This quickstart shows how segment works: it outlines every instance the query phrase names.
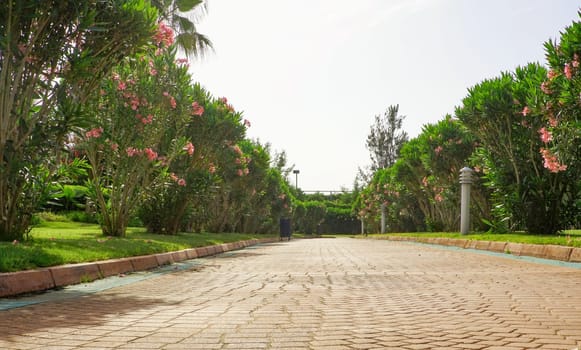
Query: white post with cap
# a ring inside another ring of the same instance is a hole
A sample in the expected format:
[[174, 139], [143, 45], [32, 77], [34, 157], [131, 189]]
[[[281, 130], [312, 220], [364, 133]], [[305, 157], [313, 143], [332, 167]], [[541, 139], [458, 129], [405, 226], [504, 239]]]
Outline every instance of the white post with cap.
[[468, 233], [470, 229], [470, 197], [471, 185], [473, 181], [472, 176], [473, 170], [467, 167], [465, 167], [460, 170], [461, 197], [461, 205], [460, 230], [463, 235]]

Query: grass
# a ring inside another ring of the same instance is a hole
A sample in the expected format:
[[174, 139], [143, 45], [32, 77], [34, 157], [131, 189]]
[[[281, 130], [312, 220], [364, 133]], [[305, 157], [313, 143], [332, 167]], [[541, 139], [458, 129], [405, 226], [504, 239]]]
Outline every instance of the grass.
[[557, 235], [537, 235], [522, 233], [509, 233], [505, 234], [483, 233], [479, 233], [463, 235], [459, 233], [405, 233], [383, 234], [371, 234], [369, 237], [379, 238], [389, 236], [418, 237], [436, 237], [460, 239], [495, 241], [536, 244], [540, 244], [544, 245], [549, 244], [577, 247], [581, 247], [581, 230], [569, 230]]
[[103, 236], [98, 225], [92, 224], [57, 221], [46, 221], [31, 230], [31, 239], [25, 242], [15, 244], [8, 242], [0, 242], [0, 272], [8, 272], [73, 263], [87, 262], [117, 258], [166, 252], [251, 239], [267, 237], [263, 235], [228, 233], [222, 234], [200, 233], [184, 233], [176, 235], [159, 235], [146, 233], [144, 228], [128, 228], [126, 237], [121, 238], [107, 237]]

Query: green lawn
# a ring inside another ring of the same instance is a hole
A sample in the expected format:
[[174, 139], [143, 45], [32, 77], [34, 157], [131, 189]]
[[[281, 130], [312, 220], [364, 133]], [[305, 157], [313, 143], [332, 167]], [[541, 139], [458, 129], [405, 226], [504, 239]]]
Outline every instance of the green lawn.
[[486, 233], [482, 233], [462, 235], [459, 233], [406, 233], [380, 234], [370, 234], [369, 237], [376, 238], [380, 238], [388, 236], [419, 237], [439, 237], [461, 239], [495, 241], [536, 244], [548, 244], [581, 247], [581, 230], [570, 230], [558, 235], [535, 235], [523, 233], [498, 234]]
[[69, 222], [44, 222], [32, 230], [30, 240], [22, 243], [15, 244], [8, 242], [0, 242], [0, 272], [6, 272], [52, 266], [70, 263], [77, 263], [165, 252], [250, 239], [268, 237], [263, 235], [241, 234], [232, 233], [222, 234], [198, 233], [185, 233], [173, 236], [149, 234], [142, 228], [128, 228], [126, 237], [120, 238], [104, 237], [98, 225]]

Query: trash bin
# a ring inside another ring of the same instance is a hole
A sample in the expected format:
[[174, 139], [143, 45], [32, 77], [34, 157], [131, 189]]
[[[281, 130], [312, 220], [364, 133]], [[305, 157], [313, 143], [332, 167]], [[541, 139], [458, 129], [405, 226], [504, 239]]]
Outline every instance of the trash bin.
[[291, 235], [291, 219], [289, 218], [281, 218], [280, 221], [280, 239], [282, 240], [286, 238], [286, 239], [290, 241]]

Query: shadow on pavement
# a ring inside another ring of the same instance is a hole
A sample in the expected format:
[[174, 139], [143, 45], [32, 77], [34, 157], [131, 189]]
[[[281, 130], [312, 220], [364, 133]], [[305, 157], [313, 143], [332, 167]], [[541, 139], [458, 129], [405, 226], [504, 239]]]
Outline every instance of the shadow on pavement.
[[0, 311], [0, 340], [10, 342], [20, 340], [29, 333], [40, 333], [45, 332], [49, 333], [70, 334], [80, 333], [85, 328], [100, 326], [125, 314], [137, 311], [142, 311], [170, 303], [160, 299], [136, 298], [116, 295], [112, 293], [107, 294], [94, 294], [58, 302], [38, 304], [4, 311]]

